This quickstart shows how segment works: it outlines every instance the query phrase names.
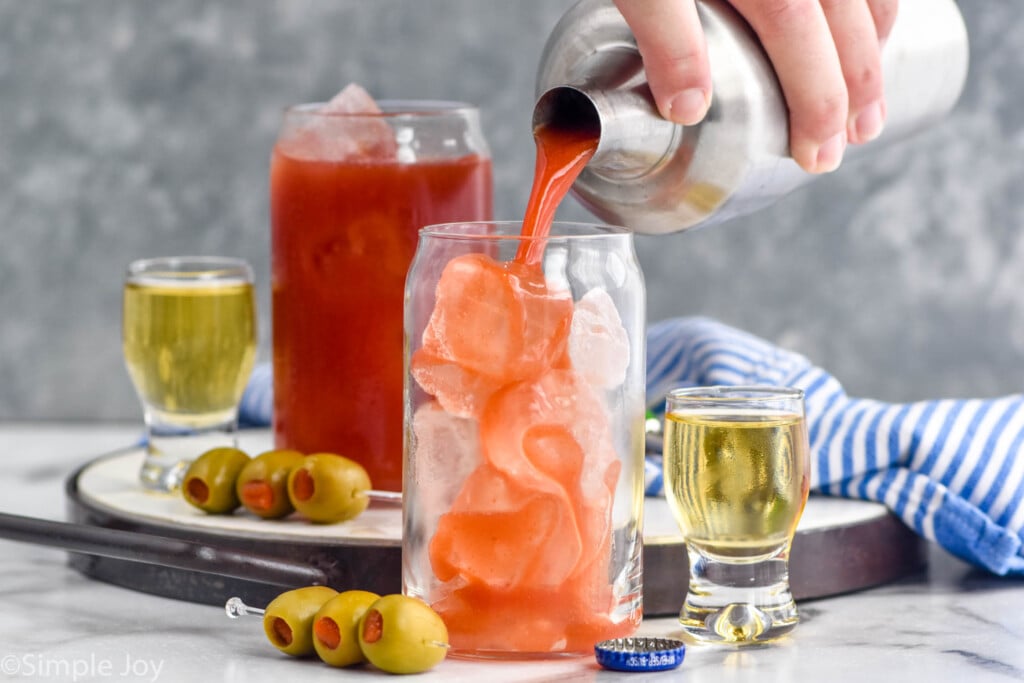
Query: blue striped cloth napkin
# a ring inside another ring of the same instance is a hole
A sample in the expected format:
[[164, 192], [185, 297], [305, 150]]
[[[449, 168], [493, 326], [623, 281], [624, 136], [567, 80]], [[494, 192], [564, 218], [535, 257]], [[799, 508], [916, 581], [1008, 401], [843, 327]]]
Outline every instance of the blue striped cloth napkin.
[[[940, 400], [898, 404], [848, 397], [837, 380], [801, 355], [777, 347], [757, 337], [706, 318], [690, 317], [663, 321], [649, 327], [647, 354], [647, 396], [649, 408], [661, 417], [667, 391], [680, 386], [751, 385], [793, 386], [804, 390], [812, 461], [811, 489], [824, 494], [882, 502], [920, 535], [936, 542], [955, 555], [995, 573], [1024, 575], [1024, 454], [1024, 395], [986, 400]], [[255, 369], [239, 409], [241, 425], [269, 426], [272, 410], [272, 378], [269, 364]], [[647, 454], [647, 495], [663, 495], [660, 454]]]

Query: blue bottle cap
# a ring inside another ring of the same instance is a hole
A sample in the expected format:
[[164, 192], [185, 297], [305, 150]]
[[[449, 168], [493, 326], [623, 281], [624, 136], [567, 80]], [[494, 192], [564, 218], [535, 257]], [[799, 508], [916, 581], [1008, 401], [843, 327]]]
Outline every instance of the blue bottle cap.
[[682, 641], [670, 638], [642, 637], [629, 637], [603, 641], [595, 645], [596, 659], [601, 666], [611, 670], [629, 672], [641, 672], [664, 671], [677, 668], [683, 661], [685, 654], [685, 645]]

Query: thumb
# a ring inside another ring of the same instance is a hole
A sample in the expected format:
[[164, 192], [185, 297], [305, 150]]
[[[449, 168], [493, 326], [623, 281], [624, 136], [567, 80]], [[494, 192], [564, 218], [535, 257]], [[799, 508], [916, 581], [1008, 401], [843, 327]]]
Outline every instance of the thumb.
[[704, 117], [711, 102], [711, 81], [704, 35], [698, 16], [694, 0], [615, 0], [616, 5], [635, 36], [655, 101], [662, 116], [674, 122], [686, 125], [696, 124]]

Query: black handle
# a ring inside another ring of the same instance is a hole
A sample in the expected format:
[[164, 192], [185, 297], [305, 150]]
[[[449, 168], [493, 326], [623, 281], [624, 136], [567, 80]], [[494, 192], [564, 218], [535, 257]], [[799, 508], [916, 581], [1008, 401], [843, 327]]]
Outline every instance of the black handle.
[[235, 551], [183, 540], [134, 532], [40, 519], [0, 512], [0, 538], [112, 558], [214, 574], [281, 586], [328, 585], [329, 577], [323, 570], [306, 564], [258, 554]]

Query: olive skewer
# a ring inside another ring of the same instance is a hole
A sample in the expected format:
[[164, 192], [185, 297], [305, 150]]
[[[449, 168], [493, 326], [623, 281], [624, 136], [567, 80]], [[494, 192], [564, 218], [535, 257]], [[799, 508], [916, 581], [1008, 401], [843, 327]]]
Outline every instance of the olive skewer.
[[375, 490], [365, 469], [354, 460], [332, 453], [317, 453], [306, 455], [293, 449], [277, 449], [264, 452], [254, 458], [237, 448], [221, 447], [206, 451], [190, 464], [183, 478], [182, 493], [187, 502], [209, 514], [230, 514], [243, 505], [247, 511], [263, 519], [279, 519], [297, 511], [313, 523], [334, 523], [354, 518], [363, 512], [372, 500], [393, 504], [402, 502], [401, 492]]
[[[335, 617], [349, 628], [358, 628], [359, 647], [364, 648], [369, 656], [377, 646], [406, 651], [409, 646], [421, 645], [420, 661], [411, 663], [411, 668], [403, 669], [408, 663], [385, 660], [374, 664], [394, 673], [412, 673], [431, 668], [444, 657], [450, 646], [447, 640], [447, 631], [439, 617], [423, 601], [397, 594], [381, 597], [369, 592], [355, 590], [331, 595], [332, 590], [316, 586], [297, 589], [281, 594], [264, 609], [248, 605], [239, 597], [230, 597], [225, 604], [225, 613], [231, 620], [246, 616], [262, 617], [268, 641], [281, 651], [294, 656], [308, 655], [315, 651], [325, 662], [334, 666], [347, 666], [365, 661], [364, 657], [347, 654], [341, 659], [332, 659], [331, 649], [337, 647], [339, 643], [331, 643], [327, 649], [316, 623], [322, 617]], [[384, 629], [382, 611], [391, 617], [399, 611], [404, 612], [404, 623], [418, 623], [422, 629], [439, 637], [423, 637], [391, 631], [390, 639], [399, 643], [385, 643], [382, 638]], [[341, 609], [332, 614], [331, 604], [338, 604]], [[306, 647], [297, 647], [300, 635]], [[312, 604], [320, 604], [318, 612], [311, 609]], [[338, 616], [354, 610], [355, 622], [351, 614]], [[312, 631], [313, 639], [308, 638], [309, 634], [302, 631]], [[281, 632], [288, 634], [282, 641]]]

